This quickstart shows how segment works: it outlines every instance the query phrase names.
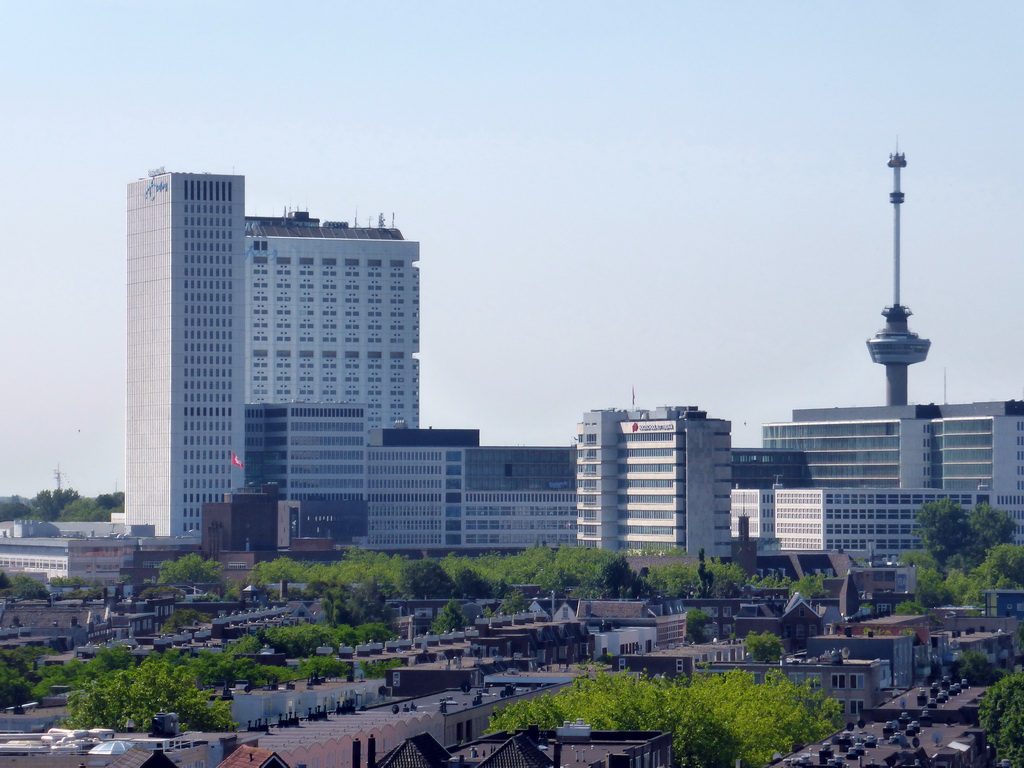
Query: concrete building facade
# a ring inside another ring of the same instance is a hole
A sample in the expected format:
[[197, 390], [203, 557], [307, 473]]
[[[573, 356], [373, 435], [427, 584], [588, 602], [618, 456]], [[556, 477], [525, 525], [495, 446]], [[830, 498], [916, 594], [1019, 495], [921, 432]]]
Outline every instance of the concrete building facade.
[[691, 407], [664, 407], [653, 410], [608, 410], [587, 412], [578, 426], [577, 450], [578, 539], [581, 546], [621, 550], [664, 550], [680, 547], [694, 553], [703, 548], [709, 557], [729, 555], [729, 494], [731, 479], [731, 422], [707, 417], [706, 412]]
[[242, 478], [232, 479], [232, 453], [242, 454], [243, 450], [245, 322], [239, 310], [244, 293], [242, 267], [244, 244], [244, 176], [167, 172], [160, 169], [127, 186], [127, 308], [126, 523], [153, 525], [159, 536], [198, 536], [202, 503], [216, 500]]
[[405, 240], [397, 228], [349, 226], [347, 222], [323, 222], [302, 211], [279, 217], [246, 217], [246, 265], [245, 315], [248, 320], [246, 357], [246, 403], [362, 403], [369, 428], [389, 427], [397, 421], [415, 429], [419, 423], [419, 279], [419, 243]]

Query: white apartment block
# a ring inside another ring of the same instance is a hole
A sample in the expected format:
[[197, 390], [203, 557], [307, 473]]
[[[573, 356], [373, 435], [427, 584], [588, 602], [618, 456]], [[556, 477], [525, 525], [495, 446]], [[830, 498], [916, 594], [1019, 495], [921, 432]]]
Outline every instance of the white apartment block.
[[398, 229], [349, 227], [345, 222], [321, 222], [302, 211], [279, 217], [247, 217], [246, 222], [246, 270], [245, 315], [248, 321], [246, 353], [246, 403], [345, 403], [365, 405], [367, 428], [389, 427], [398, 422], [415, 429], [419, 422], [419, 243], [405, 240]]
[[730, 549], [729, 523], [731, 471], [731, 422], [712, 418], [694, 407], [664, 407], [653, 410], [607, 410], [587, 412], [578, 427], [577, 457], [578, 541], [581, 546], [620, 550], [662, 550], [680, 547], [695, 555], [702, 548], [708, 556], [728, 556]]
[[843, 551], [874, 557], [898, 556], [902, 552], [921, 548], [916, 513], [924, 504], [949, 499], [969, 509], [979, 502], [991, 502], [991, 494], [984, 492], [954, 492], [925, 489], [874, 490], [870, 489], [775, 489], [770, 490], [732, 489], [731, 527], [733, 536], [739, 536], [739, 517], [748, 517], [751, 538], [776, 541], [782, 550]]
[[240, 470], [232, 477], [231, 453], [243, 454], [245, 321], [240, 311], [244, 295], [242, 265], [244, 250], [244, 176], [167, 172], [161, 169], [127, 186], [127, 312], [126, 523], [153, 525], [158, 536], [198, 536], [202, 503], [221, 500], [223, 493], [242, 481]]

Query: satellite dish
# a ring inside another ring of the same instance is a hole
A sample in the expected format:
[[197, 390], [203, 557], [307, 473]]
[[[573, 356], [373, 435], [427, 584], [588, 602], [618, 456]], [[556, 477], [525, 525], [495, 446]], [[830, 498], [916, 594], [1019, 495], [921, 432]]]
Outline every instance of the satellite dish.
[[470, 692], [471, 688], [469, 681], [463, 681], [460, 686], [461, 693], [467, 694]]
[[841, 651], [841, 654], [844, 659], [848, 659], [850, 656], [850, 649], [847, 647], [843, 647]]
[[913, 737], [911, 743], [914, 748], [918, 748], [920, 745], [920, 741], [919, 739], [917, 736]]
[[866, 725], [865, 719], [861, 718], [862, 719], [859, 719], [857, 723], [857, 727], [860, 729], [864, 729]]
[[391, 710], [393, 714], [398, 714], [399, 710], [400, 709], [398, 704], [393, 704]]

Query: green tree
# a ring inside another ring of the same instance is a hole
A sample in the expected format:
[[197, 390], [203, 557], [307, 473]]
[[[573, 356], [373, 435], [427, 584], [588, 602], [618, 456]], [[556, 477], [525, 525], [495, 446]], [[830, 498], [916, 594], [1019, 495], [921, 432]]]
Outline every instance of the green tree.
[[990, 550], [999, 545], [1012, 544], [1018, 527], [1012, 516], [1003, 510], [995, 509], [985, 502], [980, 502], [968, 513], [967, 520], [969, 532], [965, 542], [968, 548], [966, 556], [969, 560], [964, 564], [975, 567], [985, 560]]
[[301, 676], [308, 678], [314, 674], [322, 678], [345, 678], [353, 671], [350, 663], [328, 656], [313, 656], [301, 661], [298, 667], [298, 671]]
[[260, 641], [272, 647], [279, 653], [283, 653], [290, 658], [301, 658], [315, 655], [318, 648], [323, 647], [330, 647], [336, 650], [338, 646], [337, 634], [330, 628], [322, 624], [302, 624], [293, 626], [267, 627], [258, 631], [257, 637]]
[[494, 594], [494, 587], [486, 577], [474, 569], [465, 568], [458, 571], [453, 577], [454, 588], [455, 594], [464, 599], [476, 600], [493, 598]]
[[711, 597], [715, 578], [714, 573], [708, 570], [705, 561], [705, 553], [703, 547], [698, 550], [698, 559], [697, 576], [698, 580], [697, 593], [698, 598], [706, 599]]
[[608, 561], [602, 565], [603, 596], [614, 598], [637, 598], [644, 590], [645, 585], [642, 579], [633, 571], [624, 555], [618, 554], [615, 558]]
[[159, 630], [163, 633], [174, 633], [184, 627], [211, 622], [210, 615], [191, 608], [176, 608], [169, 618], [163, 624]]
[[390, 669], [405, 666], [405, 662], [401, 659], [394, 658], [385, 660], [373, 662], [361, 662], [363, 676], [368, 679], [380, 679], [385, 678], [387, 670]]
[[177, 666], [164, 655], [151, 655], [135, 669], [118, 670], [90, 681], [69, 695], [67, 724], [73, 728], [103, 727], [123, 731], [131, 718], [137, 726], [144, 727], [157, 712], [177, 712], [184, 730], [220, 731], [234, 730], [236, 724], [232, 721], [229, 702], [219, 701], [209, 704], [206, 692], [196, 687], [194, 672], [186, 666]]
[[987, 730], [990, 742], [996, 747], [998, 759], [1009, 759], [1013, 768], [1024, 768], [1024, 673], [1020, 672], [1003, 678], [990, 687], [981, 701], [979, 708], [979, 719], [982, 726]]
[[918, 566], [917, 571], [917, 586], [915, 597], [919, 603], [927, 608], [932, 608], [942, 605], [949, 605], [952, 601], [952, 594], [945, 578], [937, 569]]
[[69, 504], [79, 498], [79, 494], [75, 489], [67, 488], [68, 489], [48, 490], [40, 491], [31, 502], [32, 518], [48, 521], [54, 521], [58, 519], [63, 509]]
[[506, 615], [513, 615], [526, 612], [529, 608], [529, 604], [522, 591], [515, 589], [509, 592], [501, 604], [500, 609], [500, 613]]
[[896, 605], [893, 612], [896, 615], [923, 615], [927, 613], [927, 607], [917, 601], [907, 600]]
[[192, 552], [176, 560], [168, 560], [161, 563], [158, 572], [158, 579], [161, 583], [170, 584], [187, 584], [210, 583], [219, 584], [223, 583], [223, 566], [215, 560], [202, 558], [199, 554]]
[[978, 606], [983, 604], [981, 591], [984, 587], [982, 580], [977, 573], [967, 573], [958, 569], [952, 569], [946, 574], [945, 585], [950, 594], [950, 603], [959, 606], [971, 605]]
[[469, 622], [457, 600], [451, 599], [444, 607], [435, 618], [431, 626], [431, 631], [437, 634], [442, 634], [465, 628]]
[[32, 508], [22, 501], [15, 499], [0, 502], [0, 521], [6, 521], [32, 518]]
[[111, 510], [99, 506], [94, 499], [81, 497], [70, 502], [59, 512], [58, 520], [66, 522], [87, 522], [110, 521]]
[[800, 579], [793, 583], [790, 589], [792, 594], [798, 591], [804, 598], [817, 598], [826, 597], [828, 593], [824, 586], [824, 574], [807, 574]]
[[595, 678], [580, 678], [559, 693], [513, 704], [493, 714], [489, 730], [510, 730], [536, 724], [543, 728], [554, 728], [565, 721], [582, 718], [596, 729], [649, 730], [670, 731], [673, 735], [673, 758], [683, 768], [731, 768], [737, 759], [748, 765], [766, 765], [774, 752], [789, 752], [794, 744], [804, 744], [824, 738], [836, 728], [840, 704], [805, 685], [796, 685], [778, 673], [769, 674], [761, 685], [749, 673], [734, 671], [728, 673], [661, 679], [598, 673]]
[[96, 504], [102, 508], [112, 512], [122, 511], [124, 507], [125, 496], [123, 492], [118, 491], [110, 494], [99, 494], [95, 499]]
[[686, 640], [695, 643], [700, 643], [705, 642], [707, 630], [711, 617], [705, 612], [699, 609], [693, 609], [686, 612]]
[[961, 505], [949, 499], [943, 499], [938, 501], [925, 503], [916, 515], [923, 547], [935, 560], [940, 569], [944, 569], [948, 561], [963, 549], [965, 533], [968, 529], [966, 513]]
[[1004, 676], [1005, 672], [991, 663], [985, 654], [977, 651], [963, 651], [953, 665], [953, 679], [967, 679], [971, 685], [992, 685]]
[[1019, 589], [1024, 588], [1024, 547], [1005, 543], [996, 545], [987, 551], [987, 555], [978, 567], [976, 573], [985, 587], [991, 589]]
[[451, 598], [454, 585], [452, 580], [437, 561], [429, 559], [409, 560], [403, 568], [400, 581], [400, 589], [403, 595], [412, 598]]
[[33, 599], [35, 600], [48, 598], [49, 592], [45, 586], [31, 577], [25, 574], [16, 574], [9, 578], [10, 585], [6, 591], [13, 596], [25, 599]]
[[780, 639], [777, 635], [767, 632], [759, 634], [751, 630], [745, 640], [746, 649], [752, 656], [755, 663], [774, 663], [781, 659], [783, 652], [783, 647]]

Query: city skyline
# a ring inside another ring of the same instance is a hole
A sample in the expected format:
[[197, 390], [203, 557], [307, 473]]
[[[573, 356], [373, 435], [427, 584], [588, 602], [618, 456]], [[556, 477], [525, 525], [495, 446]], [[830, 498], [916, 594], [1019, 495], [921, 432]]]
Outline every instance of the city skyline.
[[733, 446], [760, 445], [760, 423], [787, 420], [793, 408], [883, 404], [881, 371], [865, 358], [863, 344], [885, 323], [878, 310], [889, 301], [892, 231], [888, 153], [906, 152], [902, 290], [933, 347], [911, 376], [910, 402], [971, 402], [1022, 397], [1024, 361], [1010, 354], [1024, 311], [1016, 299], [1013, 216], [1019, 205], [1024, 153], [1014, 140], [1022, 113], [1010, 95], [1022, 56], [1012, 36], [1024, 10], [1007, 2], [966, 9], [951, 3], [821, 7], [801, 2], [733, 8], [681, 3], [626, 9], [608, 4], [479, 8], [444, 2], [427, 10], [387, 4], [373, 14], [321, 4], [290, 15], [265, 2], [174, 10], [118, 5], [84, 8], [68, 3], [57, 14], [26, 6], [9, 9], [2, 58], [12, 76], [0, 87], [8, 108], [0, 118], [5, 144], [0, 202], [9, 215], [7, 274], [2, 291], [10, 453], [0, 472], [0, 496], [52, 488], [58, 463], [69, 484], [88, 496], [124, 488], [125, 380], [125, 185], [153, 168], [247, 176], [246, 215], [281, 215], [285, 206], [365, 226], [382, 214], [422, 249], [421, 426], [480, 428], [482, 444], [570, 445], [580, 413], [599, 407], [641, 407], [688, 402], [733, 423]]

